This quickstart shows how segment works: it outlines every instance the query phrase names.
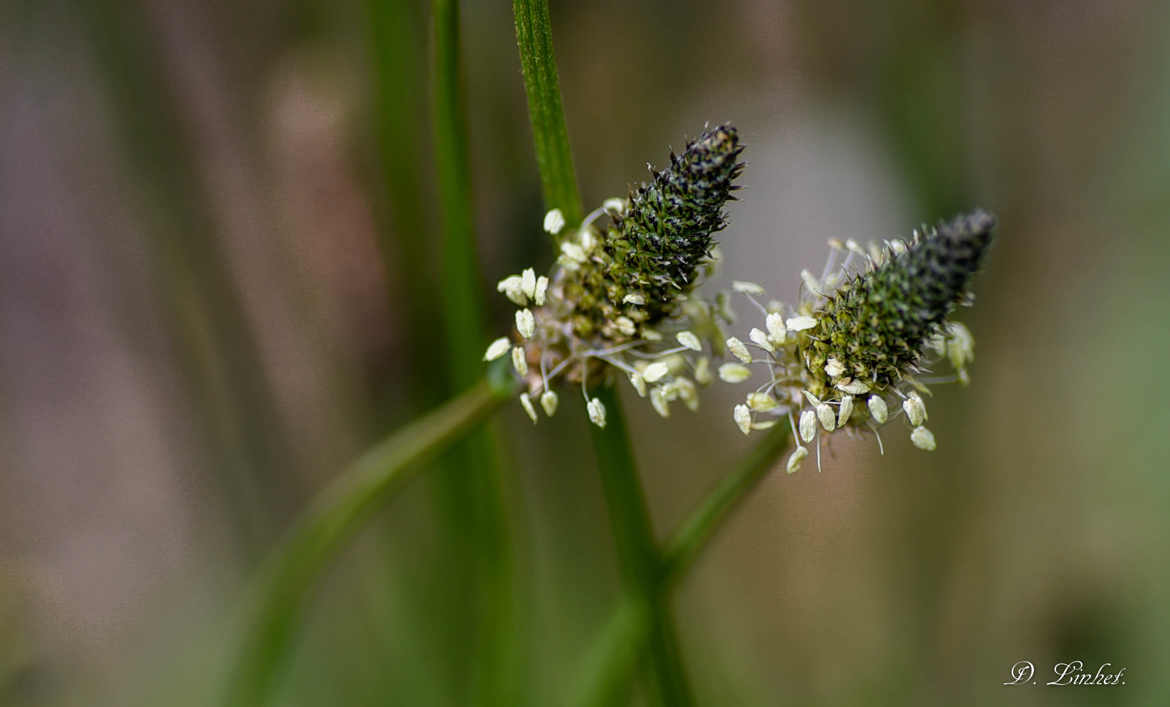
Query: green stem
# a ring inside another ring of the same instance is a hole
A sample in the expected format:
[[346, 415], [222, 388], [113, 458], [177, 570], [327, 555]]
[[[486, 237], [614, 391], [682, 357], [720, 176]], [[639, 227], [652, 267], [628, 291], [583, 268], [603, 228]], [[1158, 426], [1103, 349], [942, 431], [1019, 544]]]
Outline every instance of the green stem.
[[659, 703], [671, 707], [690, 704], [694, 701], [687, 683], [666, 596], [660, 590], [659, 571], [661, 566], [643, 490], [639, 479], [619, 399], [613, 386], [602, 386], [595, 394], [607, 410], [606, 428], [591, 426], [592, 438], [608, 508], [621, 571], [627, 591], [645, 605], [650, 631], [648, 646]]
[[368, 450], [322, 494], [265, 562], [245, 608], [245, 633], [238, 658], [234, 663], [222, 704], [228, 707], [258, 707], [265, 703], [294, 638], [315, 581], [340, 548], [373, 513], [387, 504], [404, 486], [425, 468], [420, 464], [467, 433], [513, 395], [513, 390], [483, 381], [456, 398], [405, 427]]
[[[667, 545], [661, 560], [658, 593], [664, 595], [689, 572], [702, 551], [731, 514], [771, 471], [776, 461], [789, 444], [789, 428], [777, 425], [750, 453], [735, 472], [721, 481], [681, 526]], [[627, 592], [588, 652], [573, 688], [571, 704], [581, 707], [610, 704], [630, 683], [642, 648], [653, 631], [653, 615], [642, 597]]]
[[536, 156], [541, 178], [542, 193], [546, 209], [560, 208], [569, 225], [578, 224], [584, 216], [567, 131], [552, 39], [551, 25], [547, 0], [514, 0], [513, 4], [516, 34], [528, 103]]
[[[486, 430], [471, 437], [456, 449], [452, 463], [438, 475], [440, 498], [448, 520], [455, 532], [451, 584], [477, 587], [476, 601], [469, 604], [454, 594], [456, 612], [470, 612], [472, 640], [461, 642], [469, 650], [471, 695], [464, 700], [480, 705], [515, 704], [514, 657], [518, 648], [517, 612], [513, 611], [513, 555], [507, 518], [504, 479], [494, 437]], [[485, 344], [481, 284], [475, 240], [467, 116], [460, 48], [459, 4], [457, 0], [434, 0], [432, 85], [436, 167], [442, 226], [442, 297], [448, 376], [460, 388], [482, 376], [482, 351]]]

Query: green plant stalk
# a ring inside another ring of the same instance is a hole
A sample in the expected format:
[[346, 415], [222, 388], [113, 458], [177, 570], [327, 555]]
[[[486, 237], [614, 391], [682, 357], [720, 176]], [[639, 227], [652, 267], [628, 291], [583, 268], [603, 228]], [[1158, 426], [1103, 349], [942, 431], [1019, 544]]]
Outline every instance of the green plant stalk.
[[[668, 594], [672, 587], [686, 576], [703, 550], [730, 516], [769, 473], [789, 442], [789, 427], [778, 425], [769, 432], [732, 474], [719, 482], [674, 534], [662, 555], [658, 576], [660, 596]], [[628, 688], [644, 645], [650, 637], [653, 626], [653, 614], [642, 597], [627, 592], [588, 652], [572, 688], [570, 704], [580, 707], [610, 704]]]
[[541, 178], [542, 192], [546, 210], [560, 208], [569, 226], [579, 224], [584, 214], [578, 188], [571, 149], [568, 139], [558, 75], [553, 47], [551, 25], [547, 0], [514, 0], [513, 5], [516, 34], [529, 109], [536, 157]]
[[[593, 428], [593, 438], [625, 581], [650, 607], [651, 624], [650, 649], [657, 693], [664, 705], [686, 705], [694, 702], [686, 682], [673, 625], [667, 607], [659, 601], [662, 597], [652, 590], [657, 586], [658, 555], [619, 400], [610, 387], [604, 387], [598, 393], [609, 414], [608, 430]], [[516, 33], [545, 205], [547, 209], [560, 208], [568, 224], [580, 223], [583, 213], [566, 126], [553, 47], [551, 25], [547, 0], [513, 0]]]
[[621, 572], [626, 588], [646, 610], [637, 612], [647, 618], [649, 656], [653, 670], [653, 684], [659, 703], [671, 707], [693, 704], [694, 700], [687, 684], [667, 598], [660, 590], [660, 562], [644, 494], [638, 475], [620, 401], [613, 386], [605, 385], [595, 392], [607, 411], [606, 428], [591, 426], [592, 439], [607, 504]]
[[[454, 464], [439, 473], [440, 495], [455, 534], [456, 567], [468, 575], [452, 577], [455, 584], [477, 586], [477, 602], [471, 606], [473, 639], [464, 643], [471, 649], [470, 703], [481, 705], [515, 705], [515, 656], [518, 643], [517, 612], [513, 610], [513, 578], [514, 560], [506, 511], [504, 478], [493, 433], [485, 429], [454, 449]], [[436, 168], [442, 225], [442, 316], [446, 343], [448, 376], [460, 389], [482, 376], [482, 352], [485, 343], [481, 284], [474, 233], [468, 133], [460, 51], [459, 3], [455, 0], [436, 0], [432, 3], [433, 47], [432, 83]]]
[[266, 560], [243, 608], [244, 636], [221, 702], [225, 707], [259, 707], [266, 703], [292, 643], [315, 581], [345, 542], [379, 509], [384, 507], [403, 487], [425, 469], [422, 463], [475, 428], [484, 419], [514, 395], [512, 387], [495, 386], [484, 380], [444, 405], [403, 428], [367, 451], [323, 492]]

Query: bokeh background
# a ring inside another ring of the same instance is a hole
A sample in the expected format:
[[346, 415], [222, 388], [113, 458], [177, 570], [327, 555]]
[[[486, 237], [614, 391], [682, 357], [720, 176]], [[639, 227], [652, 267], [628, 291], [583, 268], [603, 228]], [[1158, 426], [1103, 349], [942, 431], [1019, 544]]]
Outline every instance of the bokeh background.
[[[709, 121], [735, 121], [747, 146], [744, 186], [722, 239], [728, 278], [754, 280], [791, 299], [802, 267], [820, 268], [828, 237], [881, 239], [979, 204], [1000, 215], [999, 238], [977, 286], [977, 306], [961, 315], [978, 340], [972, 386], [939, 388], [929, 411], [940, 449], [927, 456], [892, 438], [883, 458], [871, 443], [834, 442], [823, 473], [773, 474], [722, 532], [674, 600], [686, 661], [702, 705], [1167, 704], [1170, 700], [1170, 375], [1170, 14], [1163, 3], [1132, 0], [605, 2], [553, 2], [553, 22], [570, 136], [586, 204], [623, 192]], [[423, 2], [289, 0], [10, 0], [0, 10], [0, 705], [209, 704], [227, 657], [224, 621], [259, 562], [307, 501], [366, 445], [448, 395], [438, 317], [437, 212], [428, 90], [428, 9]], [[442, 493], [432, 479], [410, 487], [335, 565], [316, 597], [277, 698], [280, 705], [461, 705], [468, 696], [469, 640], [459, 612], [481, 588], [462, 568]], [[515, 405], [500, 416], [510, 540], [522, 704], [553, 705], [619, 595], [614, 556], [581, 404], [567, 395], [557, 418], [534, 429]], [[502, 275], [551, 262], [508, 2], [464, 2], [463, 39], [483, 301], [494, 332], [508, 327], [509, 307], [492, 285]], [[699, 413], [658, 420], [637, 400], [627, 405], [656, 527], [665, 536], [748, 446], [729, 419], [730, 396], [714, 394]], [[1017, 659], [1040, 666], [1075, 658], [1129, 669], [1122, 688], [1001, 687]]]

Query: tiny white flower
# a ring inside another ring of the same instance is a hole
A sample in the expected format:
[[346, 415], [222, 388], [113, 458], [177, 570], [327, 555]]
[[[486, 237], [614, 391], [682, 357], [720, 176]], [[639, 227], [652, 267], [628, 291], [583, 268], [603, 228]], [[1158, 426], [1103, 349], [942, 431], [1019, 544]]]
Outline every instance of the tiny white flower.
[[765, 294], [765, 290], [763, 287], [756, 283], [748, 281], [733, 281], [732, 286], [735, 291], [746, 294], [761, 296]]
[[527, 309], [518, 310], [515, 314], [515, 321], [517, 330], [524, 339], [528, 339], [532, 337], [535, 331], [535, 320], [531, 310]]
[[645, 296], [639, 293], [630, 293], [625, 295], [622, 303], [638, 305], [645, 305]]
[[606, 424], [606, 410], [604, 404], [596, 397], [587, 402], [587, 410], [590, 421], [600, 428], [604, 428]]
[[540, 398], [540, 403], [547, 416], [552, 417], [555, 413], [557, 409], [559, 400], [558, 396], [555, 392], [550, 390], [543, 393]]
[[919, 426], [927, 419], [925, 406], [920, 396], [916, 392], [912, 392], [903, 402], [902, 406], [911, 424], [915, 426]]
[[806, 400], [813, 406], [815, 407], [821, 404], [821, 400], [816, 396], [806, 389], [801, 391]]
[[742, 341], [735, 337], [731, 337], [726, 340], [727, 348], [733, 355], [744, 363], [750, 363], [752, 358], [750, 353]]
[[777, 407], [778, 403], [775, 398], [769, 394], [760, 392], [753, 392], [748, 395], [746, 401], [749, 408], [754, 411], [762, 412], [771, 410]]
[[521, 286], [524, 293], [527, 297], [532, 298], [535, 296], [536, 281], [536, 276], [533, 268], [528, 268], [523, 270], [521, 276]]
[[650, 401], [653, 408], [661, 417], [668, 418], [670, 415], [669, 405], [662, 387], [656, 387], [650, 390]]
[[858, 395], [868, 392], [870, 388], [867, 383], [859, 379], [839, 381], [836, 385], [837, 389], [849, 394]]
[[566, 258], [577, 263], [584, 263], [587, 259], [587, 255], [583, 248], [579, 245], [570, 241], [567, 241], [561, 244], [561, 250]]
[[798, 445], [794, 451], [790, 455], [787, 461], [786, 468], [787, 473], [791, 474], [798, 471], [803, 461], [808, 455], [808, 450], [804, 446]]
[[646, 397], [647, 388], [645, 380], [641, 374], [634, 372], [636, 373], [630, 373], [628, 377], [631, 384], [633, 386], [640, 397]]
[[721, 365], [718, 371], [719, 377], [726, 382], [731, 383], [738, 383], [748, 379], [751, 375], [751, 371], [747, 368], [739, 364], [731, 363], [726, 363]]
[[681, 331], [676, 334], [676, 339], [682, 346], [695, 351], [702, 351], [702, 344], [698, 337], [690, 331]]
[[799, 421], [799, 435], [804, 442], [810, 442], [815, 437], [816, 433], [817, 416], [813, 410], [805, 410], [801, 415]]
[[906, 244], [900, 239], [895, 239], [889, 242], [889, 246], [895, 255], [901, 255], [907, 252]]
[[884, 399], [878, 395], [871, 395], [868, 399], [867, 404], [871, 415], [877, 424], [884, 424], [888, 417], [888, 408]]
[[709, 359], [705, 357], [701, 357], [696, 363], [694, 369], [694, 376], [697, 383], [704, 385], [710, 384], [714, 380], [710, 369], [710, 363]]
[[518, 275], [510, 275], [497, 283], [497, 291], [503, 293], [510, 301], [519, 306], [523, 306], [527, 304], [527, 299], [522, 286], [522, 277]]
[[663, 337], [661, 333], [647, 327], [642, 327], [642, 338], [648, 341], [661, 341]]
[[542, 275], [537, 278], [534, 293], [534, 301], [537, 306], [543, 306], [545, 302], [547, 290], [549, 284], [549, 280], [547, 276]]
[[528, 393], [522, 393], [520, 396], [520, 402], [524, 410], [534, 423], [538, 422], [538, 417]]
[[933, 451], [936, 447], [936, 442], [934, 437], [930, 430], [922, 426], [918, 426], [911, 432], [911, 440], [917, 448], [927, 451]]
[[669, 373], [669, 366], [664, 362], [659, 361], [649, 364], [642, 373], [642, 377], [649, 383], [655, 383], [661, 379]]
[[825, 373], [832, 378], [840, 377], [845, 371], [845, 367], [840, 361], [835, 358], [830, 357], [824, 367]]
[[962, 324], [955, 321], [948, 324], [948, 336], [946, 340], [946, 350], [953, 367], [958, 370], [963, 370], [967, 364], [974, 360], [974, 339], [970, 331]]
[[769, 339], [773, 344], [778, 345], [783, 344], [787, 336], [787, 332], [782, 314], [778, 312], [770, 312], [766, 317], [765, 321]]
[[842, 398], [841, 403], [838, 409], [837, 424], [838, 427], [843, 427], [849, 419], [853, 410], [854, 403], [854, 399], [852, 395], [847, 395]]
[[754, 343], [769, 352], [774, 352], [774, 347], [765, 332], [757, 328], [752, 328], [749, 333], [749, 339]]
[[740, 403], [733, 408], [733, 419], [742, 432], [747, 436], [751, 430], [751, 415], [748, 406]]
[[553, 235], [557, 235], [563, 228], [565, 224], [565, 219], [562, 211], [558, 208], [554, 208], [546, 213], [543, 223], [543, 227], [545, 231]]
[[623, 198], [612, 197], [604, 200], [602, 206], [605, 211], [612, 215], [620, 215], [625, 212], [627, 201]]
[[859, 244], [856, 240], [849, 239], [844, 243], [847, 249], [852, 252], [863, 257], [868, 257], [866, 252]]
[[483, 358], [484, 361], [494, 361], [507, 353], [510, 347], [510, 342], [508, 338], [504, 337], [500, 337], [492, 342], [487, 349]]
[[751, 426], [751, 430], [765, 430], [770, 428], [776, 425], [777, 421], [775, 418], [767, 420], [753, 422]]
[[614, 322], [615, 325], [621, 333], [627, 336], [632, 336], [636, 331], [636, 325], [630, 318], [623, 316], [619, 316]]
[[790, 318], [786, 320], [786, 325], [789, 330], [796, 331], [802, 331], [813, 328], [817, 325], [817, 321], [814, 317], [802, 315], [796, 317]]
[[515, 371], [522, 377], [527, 375], [528, 371], [525, 348], [516, 345], [512, 350], [512, 361]]
[[826, 432], [830, 432], [834, 431], [836, 424], [836, 415], [832, 407], [826, 403], [822, 403], [816, 407], [816, 414], [822, 426]]

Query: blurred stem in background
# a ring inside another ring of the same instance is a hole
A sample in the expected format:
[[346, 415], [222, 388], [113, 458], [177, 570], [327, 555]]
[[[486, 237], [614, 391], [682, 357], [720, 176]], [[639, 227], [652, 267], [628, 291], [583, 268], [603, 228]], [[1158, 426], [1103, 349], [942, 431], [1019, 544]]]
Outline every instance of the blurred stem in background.
[[259, 707], [267, 702], [301, 623], [307, 599], [326, 565], [372, 514], [387, 504], [412, 479], [426, 469], [425, 463], [447, 446], [467, 434], [515, 393], [510, 384], [495, 385], [484, 380], [453, 400], [403, 428], [366, 452], [318, 497], [311, 509], [293, 528], [267, 560], [243, 609], [244, 635], [221, 702], [225, 707]]
[[155, 284], [164, 297], [190, 397], [197, 401], [194, 412], [212, 458], [203, 466], [215, 470], [241, 545], [250, 556], [265, 546], [280, 512], [293, 506], [287, 460], [276, 450], [283, 449], [275, 403], [252, 333], [243, 318], [239, 293], [228, 272], [210, 209], [206, 186], [192, 166], [196, 162], [162, 57], [139, 4], [101, 0], [75, 3], [103, 74], [122, 142], [146, 194], [159, 267]]
[[[469, 627], [472, 639], [461, 642], [470, 652], [470, 696], [460, 701], [478, 705], [517, 705], [517, 651], [522, 633], [514, 601], [514, 554], [507, 502], [510, 489], [500, 463], [495, 431], [489, 426], [454, 448], [437, 478], [444, 514], [454, 533], [454, 572], [446, 579], [456, 592], [454, 607], [466, 606], [471, 615], [468, 621], [455, 621], [453, 625]], [[436, 167], [442, 228], [441, 287], [442, 317], [446, 347], [445, 369], [454, 392], [473, 384], [483, 376], [482, 352], [485, 344], [482, 289], [474, 232], [469, 141], [460, 51], [459, 6], [457, 0], [436, 0], [432, 3], [433, 39], [432, 93]], [[467, 601], [466, 592], [471, 588], [472, 601]]]
[[[625, 589], [649, 607], [651, 631], [649, 644], [654, 691], [658, 704], [683, 707], [694, 702], [687, 682], [669, 606], [657, 591], [658, 554], [653, 535], [653, 530], [619, 398], [611, 385], [602, 386], [596, 393], [608, 412], [608, 428], [591, 427], [593, 443], [607, 503]], [[547, 0], [515, 0], [513, 4], [517, 39], [546, 211], [560, 208], [570, 228], [580, 222], [583, 211], [565, 122]]]

